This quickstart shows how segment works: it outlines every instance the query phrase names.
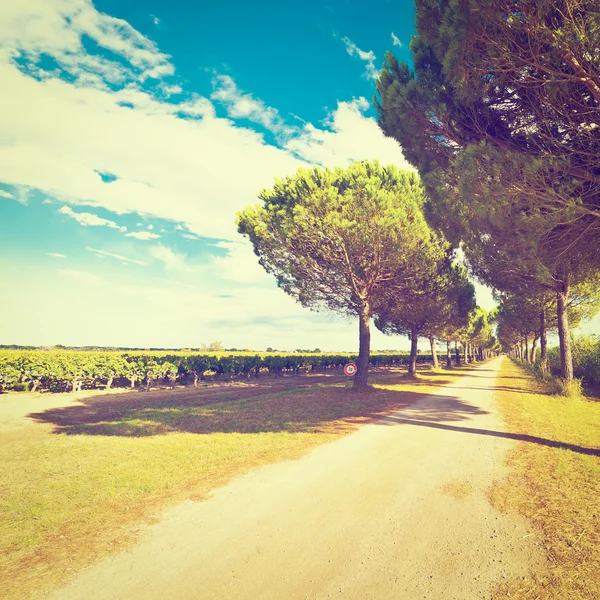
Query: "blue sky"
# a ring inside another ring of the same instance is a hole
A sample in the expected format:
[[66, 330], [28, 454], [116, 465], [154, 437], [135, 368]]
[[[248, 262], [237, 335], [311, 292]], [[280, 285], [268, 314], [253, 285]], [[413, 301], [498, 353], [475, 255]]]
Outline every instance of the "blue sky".
[[[226, 347], [356, 349], [357, 323], [330, 314], [309, 312], [284, 294], [258, 265], [250, 247], [235, 231], [234, 213], [255, 201], [258, 190], [305, 165], [348, 166], [353, 160], [374, 159], [407, 167], [398, 144], [380, 134], [371, 104], [374, 77], [388, 48], [407, 61], [414, 16], [412, 2], [238, 2], [220, 3], [143, 1], [32, 0], [0, 4], [0, 79], [4, 92], [0, 97], [0, 289], [3, 302], [0, 342], [42, 345], [109, 345], [151, 347], [194, 347], [219, 339]], [[373, 348], [407, 348], [406, 340], [373, 333]], [[489, 296], [482, 295], [480, 303], [489, 305]]]

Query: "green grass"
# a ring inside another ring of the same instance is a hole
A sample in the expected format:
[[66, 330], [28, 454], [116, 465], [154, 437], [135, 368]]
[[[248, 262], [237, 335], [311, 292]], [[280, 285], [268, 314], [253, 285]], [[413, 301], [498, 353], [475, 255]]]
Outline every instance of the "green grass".
[[[539, 531], [539, 537], [547, 558], [547, 567], [543, 572], [535, 573], [531, 580], [511, 582], [498, 590], [495, 599], [512, 598], [546, 600], [597, 600], [600, 595], [600, 399], [577, 397], [566, 398], [548, 393], [549, 385], [536, 382], [528, 372], [505, 359], [498, 383], [506, 389], [495, 392], [510, 433], [529, 436], [529, 441], [520, 442], [507, 459], [512, 470], [507, 479], [494, 486], [489, 494], [493, 504], [502, 510], [515, 509], [532, 521]], [[506, 390], [510, 387], [517, 387], [528, 393]]]

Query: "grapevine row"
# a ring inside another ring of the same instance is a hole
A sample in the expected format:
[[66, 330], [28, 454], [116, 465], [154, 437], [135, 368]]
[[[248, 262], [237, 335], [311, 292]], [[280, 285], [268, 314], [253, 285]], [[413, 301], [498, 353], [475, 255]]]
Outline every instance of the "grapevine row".
[[[262, 373], [278, 376], [285, 374], [297, 375], [310, 372], [337, 372], [343, 365], [356, 359], [354, 355], [311, 354], [255, 355], [249, 354], [229, 355], [144, 353], [27, 350], [27, 351], [0, 351], [0, 392], [8, 390], [27, 391], [76, 391], [100, 387], [125, 386], [133, 388], [142, 384], [148, 388], [155, 384], [197, 384], [208, 376], [225, 379], [258, 377]], [[399, 366], [408, 362], [408, 354], [376, 354], [371, 356], [371, 366]], [[419, 361], [431, 360], [429, 355], [420, 355]]]

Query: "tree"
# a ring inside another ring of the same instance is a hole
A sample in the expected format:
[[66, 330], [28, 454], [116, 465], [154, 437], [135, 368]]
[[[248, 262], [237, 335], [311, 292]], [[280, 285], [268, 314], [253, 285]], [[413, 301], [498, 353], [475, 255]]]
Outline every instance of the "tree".
[[[528, 268], [536, 282], [556, 293], [563, 379], [569, 380], [573, 377], [567, 304], [573, 287], [590, 279], [600, 266], [600, 247], [596, 242], [600, 228], [600, 171], [598, 167], [600, 103], [594, 87], [597, 83], [598, 11], [592, 0], [564, 0], [560, 3], [526, 0], [517, 4], [510, 0], [471, 0], [467, 2], [417, 0], [417, 28], [420, 35], [411, 42], [415, 72], [389, 54], [377, 85], [379, 122], [384, 132], [401, 142], [407, 159], [418, 167], [431, 200], [428, 213], [434, 224], [440, 224], [453, 243], [463, 241], [469, 261], [481, 250], [477, 246], [494, 244], [501, 254], [519, 255], [536, 268]], [[515, 281], [511, 281], [505, 289], [515, 290]]]
[[[451, 273], [451, 285], [446, 294], [446, 300], [441, 311], [437, 322], [431, 331], [436, 337], [446, 341], [446, 368], [452, 368], [451, 351], [451, 341], [458, 339], [458, 333], [469, 323], [469, 316], [476, 307], [475, 294], [475, 289], [473, 285], [468, 279], [465, 269], [458, 265], [453, 265]], [[458, 354], [457, 360], [458, 365], [460, 359]]]
[[440, 254], [440, 263], [435, 276], [423, 281], [419, 287], [405, 291], [401, 297], [392, 292], [385, 294], [377, 309], [375, 324], [384, 334], [407, 334], [411, 342], [408, 375], [412, 377], [416, 376], [416, 367], [417, 345], [419, 336], [426, 336], [430, 342], [434, 367], [437, 367], [437, 357], [435, 351], [435, 337], [453, 327], [455, 331], [463, 324], [462, 314], [468, 313], [470, 306], [465, 306], [468, 297], [474, 298], [474, 288], [468, 281], [464, 270], [451, 264], [449, 258]]
[[264, 190], [258, 195], [264, 205], [247, 208], [237, 215], [238, 231], [249, 238], [262, 266], [276, 277], [279, 286], [304, 306], [317, 310], [325, 308], [347, 315], [357, 316], [359, 320], [359, 351], [354, 388], [366, 388], [370, 351], [370, 321], [376, 303], [384, 291], [397, 293], [399, 297], [436, 273], [440, 251], [445, 252], [443, 244], [428, 226], [422, 213], [424, 190], [415, 173], [398, 170], [395, 166], [382, 167], [378, 162], [356, 162], [346, 169], [301, 169], [294, 175], [276, 181], [273, 188]]

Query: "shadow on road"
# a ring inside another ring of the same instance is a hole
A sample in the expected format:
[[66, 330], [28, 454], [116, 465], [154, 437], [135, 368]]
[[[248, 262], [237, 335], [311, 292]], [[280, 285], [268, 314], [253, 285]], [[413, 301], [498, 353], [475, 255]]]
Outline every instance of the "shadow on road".
[[389, 415], [381, 418], [379, 423], [383, 425], [392, 425], [399, 424], [433, 428], [443, 430], [504, 438], [544, 445], [549, 447], [567, 449], [580, 454], [595, 456], [600, 456], [600, 448], [588, 448], [577, 445], [524, 434], [513, 433], [451, 425], [444, 423], [435, 422], [424, 420], [416, 420], [404, 418], [396, 415]]

